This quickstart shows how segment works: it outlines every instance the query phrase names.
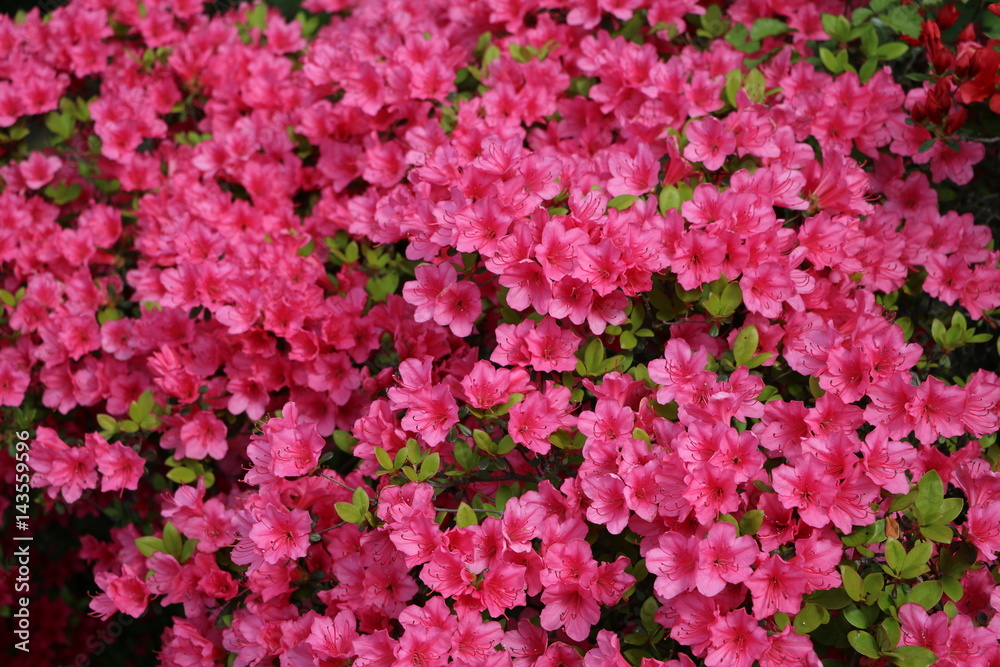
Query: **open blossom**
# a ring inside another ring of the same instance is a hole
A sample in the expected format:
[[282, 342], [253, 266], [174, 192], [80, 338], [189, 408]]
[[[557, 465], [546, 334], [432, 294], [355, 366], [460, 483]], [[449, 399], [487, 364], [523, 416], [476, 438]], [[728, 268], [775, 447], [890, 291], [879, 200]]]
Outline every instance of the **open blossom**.
[[698, 564], [695, 575], [695, 581], [698, 591], [707, 596], [718, 594], [729, 583], [739, 583], [745, 580], [750, 573], [750, 565], [756, 560], [759, 550], [752, 537], [746, 535], [737, 537], [735, 525], [725, 522], [714, 523], [703, 541], [698, 544]]
[[[868, 576], [886, 561], [880, 544], [848, 546], [867, 526], [882, 526], [915, 553], [933, 532], [922, 505], [897, 500], [939, 474], [948, 502], [952, 544], [937, 542], [927, 566], [955, 600], [871, 610], [870, 634], [900, 625], [899, 656], [922, 646], [943, 666], [1000, 664], [1000, 592], [994, 577], [1000, 550], [1000, 482], [991, 441], [1000, 426], [1000, 378], [982, 368], [1000, 297], [1000, 255], [980, 195], [988, 189], [1000, 82], [994, 25], [948, 3], [895, 0], [878, 12], [891, 33], [920, 5], [919, 37], [902, 36], [931, 81], [823, 68], [815, 58], [839, 3], [672, 0], [305, 0], [295, 21], [267, 2], [219, 10], [197, 0], [151, 3], [69, 0], [0, 23], [0, 420], [35, 434], [0, 451], [0, 480], [45, 491], [42, 503], [0, 497], [0, 512], [30, 513], [33, 531], [95, 530], [64, 558], [92, 570], [94, 617], [144, 617], [161, 663], [172, 666], [421, 667], [780, 667], [862, 662], [844, 635], [858, 619], [842, 608], [812, 634], [787, 620], [843, 588], [842, 565]], [[42, 661], [60, 663], [68, 608], [63, 582], [36, 579]], [[764, 359], [736, 361], [739, 337], [753, 328]], [[965, 313], [969, 341], [939, 331], [956, 310]], [[148, 390], [157, 397], [157, 420], [132, 419]], [[899, 596], [927, 576], [892, 582]]]
[[803, 521], [809, 525], [817, 528], [827, 525], [830, 521], [828, 510], [834, 498], [837, 481], [828, 473], [820, 462], [811, 454], [805, 454], [796, 460], [794, 466], [782, 465], [773, 471], [773, 486], [782, 505], [787, 508], [796, 508]]
[[140, 479], [144, 471], [145, 460], [132, 449], [119, 443], [109, 444], [100, 434], [86, 434], [85, 445], [93, 448], [96, 453], [96, 462], [98, 470], [102, 476], [101, 485], [101, 491], [122, 491], [126, 489], [136, 490]]
[[129, 565], [123, 565], [121, 575], [114, 575], [105, 572], [98, 580], [98, 584], [105, 591], [93, 599], [90, 605], [94, 615], [99, 616], [103, 620], [108, 620], [117, 610], [137, 619], [146, 610], [151, 592], [145, 583]]
[[269, 563], [276, 564], [289, 559], [294, 560], [306, 555], [310, 543], [309, 538], [312, 522], [308, 512], [300, 509], [288, 510], [269, 504], [262, 512], [258, 522], [250, 529], [249, 536], [257, 547], [262, 550], [264, 560]]
[[719, 120], [711, 117], [700, 120], [693, 121], [686, 127], [686, 134], [690, 142], [684, 151], [685, 159], [695, 162], [702, 162], [706, 169], [714, 171], [720, 168], [724, 163], [727, 157], [736, 150], [736, 138]]

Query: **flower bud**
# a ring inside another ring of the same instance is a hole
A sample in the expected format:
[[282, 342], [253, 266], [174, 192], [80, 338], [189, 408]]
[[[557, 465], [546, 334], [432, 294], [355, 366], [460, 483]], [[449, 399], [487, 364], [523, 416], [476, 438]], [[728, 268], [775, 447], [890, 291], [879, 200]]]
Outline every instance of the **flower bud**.
[[948, 3], [939, 10], [936, 19], [936, 21], [941, 30], [946, 30], [955, 24], [959, 16], [959, 12], [955, 7], [954, 3]]

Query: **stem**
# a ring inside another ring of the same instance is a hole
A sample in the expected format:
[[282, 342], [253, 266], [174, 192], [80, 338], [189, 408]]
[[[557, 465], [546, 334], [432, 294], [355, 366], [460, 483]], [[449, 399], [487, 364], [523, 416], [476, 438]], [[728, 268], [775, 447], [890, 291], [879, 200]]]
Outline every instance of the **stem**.
[[333, 526], [321, 530], [316, 532], [315, 534], [324, 534], [324, 533], [347, 524], [346, 520], [341, 522]]
[[320, 476], [339, 485], [344, 488], [353, 492], [355, 489], [347, 485], [341, 481], [327, 476], [321, 473]]
[[1000, 137], [980, 137], [963, 136], [959, 137], [959, 141], [968, 141], [980, 143], [996, 143], [1000, 142]]
[[[434, 507], [435, 512], [457, 513], [460, 510], [456, 509], [451, 509], [436, 507]], [[490, 510], [471, 508], [474, 512], [481, 513], [491, 513], [495, 514], [498, 513], [494, 510]]]
[[428, 481], [427, 483], [437, 488], [451, 488], [460, 486], [464, 486], [470, 483], [487, 482], [516, 481], [538, 481], [536, 477], [514, 473], [510, 473], [502, 475], [487, 478], [465, 479], [458, 479], [448, 482], [438, 482]]

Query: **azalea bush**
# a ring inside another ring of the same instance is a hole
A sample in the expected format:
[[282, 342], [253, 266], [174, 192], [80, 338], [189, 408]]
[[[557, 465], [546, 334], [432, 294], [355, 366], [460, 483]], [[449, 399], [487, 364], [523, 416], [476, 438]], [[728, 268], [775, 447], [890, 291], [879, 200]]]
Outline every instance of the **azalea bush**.
[[[293, 21], [262, 4], [77, 0], [53, 10], [0, 18], [0, 413], [4, 426], [2, 525], [6, 537], [23, 515], [32, 529], [31, 653], [11, 652], [16, 665], [326, 666], [581, 666], [1000, 665], [1000, 493], [997, 200], [1000, 123], [1000, 5], [983, 3], [642, 0], [307, 0]], [[0, 615], [11, 617], [15, 563], [5, 536]]]

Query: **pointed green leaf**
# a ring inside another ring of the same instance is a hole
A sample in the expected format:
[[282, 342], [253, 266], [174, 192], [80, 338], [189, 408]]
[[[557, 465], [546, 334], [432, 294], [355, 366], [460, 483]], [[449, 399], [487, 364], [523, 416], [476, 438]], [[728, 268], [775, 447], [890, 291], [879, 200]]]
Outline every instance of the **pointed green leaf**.
[[940, 514], [944, 497], [944, 489], [940, 476], [936, 470], [929, 470], [923, 474], [918, 483], [918, 496], [914, 503], [921, 525], [925, 525], [929, 523], [928, 519]]
[[180, 562], [183, 563], [190, 559], [196, 548], [198, 543], [198, 539], [189, 539], [184, 542], [181, 554]]
[[899, 574], [903, 569], [906, 556], [906, 550], [898, 540], [894, 538], [888, 538], [885, 545], [885, 555], [888, 566], [894, 574]]
[[375, 448], [375, 455], [377, 460], [383, 469], [388, 470], [394, 470], [395, 467], [391, 458], [384, 448], [377, 446]]
[[939, 660], [936, 655], [930, 649], [920, 646], [900, 646], [885, 654], [893, 659], [893, 662], [900, 667], [929, 667]]
[[362, 514], [369, 509], [370, 503], [370, 497], [366, 490], [363, 486], [359, 486], [354, 491], [352, 495], [352, 503]]
[[863, 585], [861, 577], [855, 569], [849, 565], [843, 564], [839, 566], [844, 589], [854, 602], [863, 600]]
[[922, 536], [931, 541], [943, 544], [950, 544], [954, 538], [954, 532], [949, 526], [941, 524], [934, 524], [920, 527], [920, 532]]
[[420, 478], [423, 480], [429, 479], [439, 472], [440, 468], [440, 456], [436, 451], [426, 457], [422, 462], [420, 466]]
[[608, 208], [613, 208], [619, 211], [625, 210], [631, 207], [634, 203], [640, 199], [639, 196], [626, 194], [624, 195], [620, 195], [613, 198], [608, 202]]
[[913, 587], [907, 596], [906, 601], [921, 605], [924, 609], [930, 611], [940, 600], [944, 591], [944, 587], [940, 581], [931, 580], [922, 582]]
[[828, 611], [820, 605], [813, 603], [807, 603], [795, 617], [793, 623], [793, 627], [796, 633], [803, 635], [810, 633], [821, 625], [829, 621], [830, 617]]
[[151, 536], [136, 538], [135, 543], [137, 548], [143, 556], [148, 557], [159, 551], [166, 551], [163, 539]]
[[744, 513], [739, 522], [739, 529], [740, 535], [755, 535], [762, 525], [764, 517], [764, 510], [751, 510]]
[[181, 557], [183, 546], [182, 538], [179, 532], [172, 522], [168, 522], [164, 527], [163, 532], [163, 540], [165, 551], [176, 558], [179, 561]]
[[478, 518], [473, 508], [463, 501], [459, 506], [456, 516], [456, 525], [461, 528], [471, 526], [478, 525]]
[[855, 650], [867, 657], [875, 659], [879, 657], [880, 653], [874, 637], [870, 633], [858, 630], [848, 633], [848, 641]]
[[931, 557], [933, 548], [931, 542], [921, 540], [916, 542], [909, 552], [906, 555], [900, 570], [900, 576], [905, 579], [911, 579], [919, 576], [930, 569], [928, 563]]
[[737, 336], [733, 346], [734, 358], [737, 366], [744, 366], [748, 364], [753, 357], [757, 350], [759, 342], [759, 333], [754, 325], [750, 325], [743, 328]]
[[179, 466], [170, 470], [166, 475], [167, 478], [179, 484], [189, 484], [195, 481], [199, 477], [196, 473], [190, 469], [184, 466]]
[[362, 514], [353, 504], [345, 502], [337, 502], [335, 505], [335, 509], [340, 518], [347, 523], [358, 524], [362, 522]]

